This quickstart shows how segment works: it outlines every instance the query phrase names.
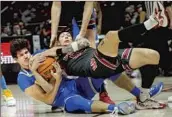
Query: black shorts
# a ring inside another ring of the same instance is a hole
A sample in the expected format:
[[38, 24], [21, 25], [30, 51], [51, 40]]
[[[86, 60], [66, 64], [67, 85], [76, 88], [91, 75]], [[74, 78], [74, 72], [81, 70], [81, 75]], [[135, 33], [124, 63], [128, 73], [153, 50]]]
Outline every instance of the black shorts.
[[[117, 57], [108, 57], [98, 53], [95, 49], [89, 48], [84, 51], [82, 51], [82, 56], [81, 54], [77, 54], [77, 55], [81, 55], [80, 57], [74, 57], [68, 61], [64, 62], [66, 61], [62, 62], [65, 64], [65, 70], [68, 75], [80, 76], [84, 77], [101, 78], [106, 78], [116, 74], [120, 73], [124, 71], [130, 71], [132, 70], [129, 65], [129, 60], [132, 52], [132, 48], [123, 49], [119, 49], [119, 52]], [[115, 63], [110, 61], [114, 61], [115, 59]], [[69, 58], [69, 57], [70, 56], [66, 57]]]
[[99, 78], [101, 77], [106, 78], [116, 74], [121, 73], [124, 71], [132, 71], [131, 67], [129, 66], [129, 62], [132, 51], [132, 48], [129, 48], [125, 49], [119, 49], [118, 54], [118, 56], [116, 57], [108, 57], [101, 54], [102, 55], [98, 54], [97, 50], [94, 54], [94, 56], [90, 61], [90, 66], [91, 76], [95, 78]]

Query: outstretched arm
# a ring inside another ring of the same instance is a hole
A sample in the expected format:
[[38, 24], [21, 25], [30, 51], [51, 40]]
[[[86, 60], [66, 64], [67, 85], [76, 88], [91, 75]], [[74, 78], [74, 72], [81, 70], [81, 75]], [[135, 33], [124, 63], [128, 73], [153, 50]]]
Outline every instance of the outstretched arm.
[[166, 7], [166, 9], [169, 19], [170, 23], [169, 24], [169, 28], [172, 29], [172, 5], [170, 5]]
[[85, 37], [87, 29], [91, 16], [91, 15], [93, 11], [93, 3], [95, 2], [87, 1], [86, 1], [84, 6], [84, 10], [83, 15], [81, 28], [79, 33], [79, 37]]
[[25, 93], [35, 99], [45, 103], [48, 104], [52, 104], [58, 91], [62, 78], [61, 80], [61, 70], [59, 64], [55, 63], [52, 65], [55, 67], [56, 71], [55, 73], [51, 72], [51, 74], [55, 79], [56, 80], [54, 85], [52, 89], [52, 90], [47, 93], [43, 93], [45, 92], [41, 89], [41, 87], [36, 84], [33, 85], [25, 89]]
[[51, 10], [51, 36], [50, 47], [53, 47], [55, 43], [55, 41], [57, 37], [58, 28], [60, 19], [61, 11], [61, 2], [59, 1], [53, 1], [52, 7]]
[[66, 54], [70, 52], [75, 52], [79, 50], [83, 49], [90, 46], [90, 43], [88, 39], [84, 38], [81, 38], [71, 43], [70, 45], [66, 46], [62, 46], [54, 47], [50, 49], [45, 51], [44, 53], [43, 51], [43, 56], [55, 56], [53, 57], [59, 56], [63, 54]]

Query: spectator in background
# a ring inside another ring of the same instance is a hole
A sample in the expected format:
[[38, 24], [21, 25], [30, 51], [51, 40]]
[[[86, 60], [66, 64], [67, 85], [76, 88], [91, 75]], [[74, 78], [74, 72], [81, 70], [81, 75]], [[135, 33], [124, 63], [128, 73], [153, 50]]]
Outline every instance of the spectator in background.
[[123, 27], [127, 27], [134, 24], [143, 23], [145, 19], [145, 8], [143, 2], [126, 2], [125, 7], [124, 22]]
[[10, 36], [12, 35], [12, 27], [10, 22], [7, 22], [5, 28], [6, 26], [7, 31], [7, 35]]
[[13, 25], [13, 35], [11, 36], [20, 36], [21, 34], [21, 30], [19, 25], [17, 24], [19, 23], [17, 23]]
[[20, 26], [21, 34], [24, 35], [30, 35], [32, 33], [26, 29], [25, 24], [21, 21], [17, 24]]
[[1, 37], [7, 37], [8, 35], [8, 28], [6, 27], [1, 28], [2, 32], [1, 33]]
[[21, 19], [18, 13], [16, 11], [13, 15], [13, 21], [14, 23], [18, 23]]
[[33, 18], [37, 17], [36, 16], [35, 11], [37, 10], [33, 7], [32, 6], [31, 4], [28, 4], [27, 9], [23, 10], [25, 11], [20, 14], [22, 14], [22, 18], [21, 16], [23, 22], [26, 23], [31, 22]]
[[51, 36], [51, 25], [49, 20], [48, 20], [44, 22], [43, 25], [42, 29], [41, 30], [41, 40], [40, 41], [41, 45], [41, 49], [48, 49], [49, 47]]

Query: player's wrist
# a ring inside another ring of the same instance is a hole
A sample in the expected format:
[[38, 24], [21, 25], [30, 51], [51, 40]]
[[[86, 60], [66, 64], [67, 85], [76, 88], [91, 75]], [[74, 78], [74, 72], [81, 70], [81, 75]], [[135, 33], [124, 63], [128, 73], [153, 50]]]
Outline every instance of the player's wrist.
[[79, 36], [81, 37], [85, 37], [86, 33], [86, 31], [82, 30], [84, 31], [80, 31]]

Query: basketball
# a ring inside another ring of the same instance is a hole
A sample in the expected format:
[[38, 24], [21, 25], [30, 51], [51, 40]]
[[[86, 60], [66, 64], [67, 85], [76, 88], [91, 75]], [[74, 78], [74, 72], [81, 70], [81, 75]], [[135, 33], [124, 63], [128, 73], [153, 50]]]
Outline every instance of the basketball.
[[55, 69], [52, 64], [56, 61], [55, 58], [51, 57], [47, 57], [45, 61], [39, 66], [37, 70], [40, 75], [44, 78], [47, 79], [51, 79], [52, 78], [51, 71], [52, 69], [55, 73]]

